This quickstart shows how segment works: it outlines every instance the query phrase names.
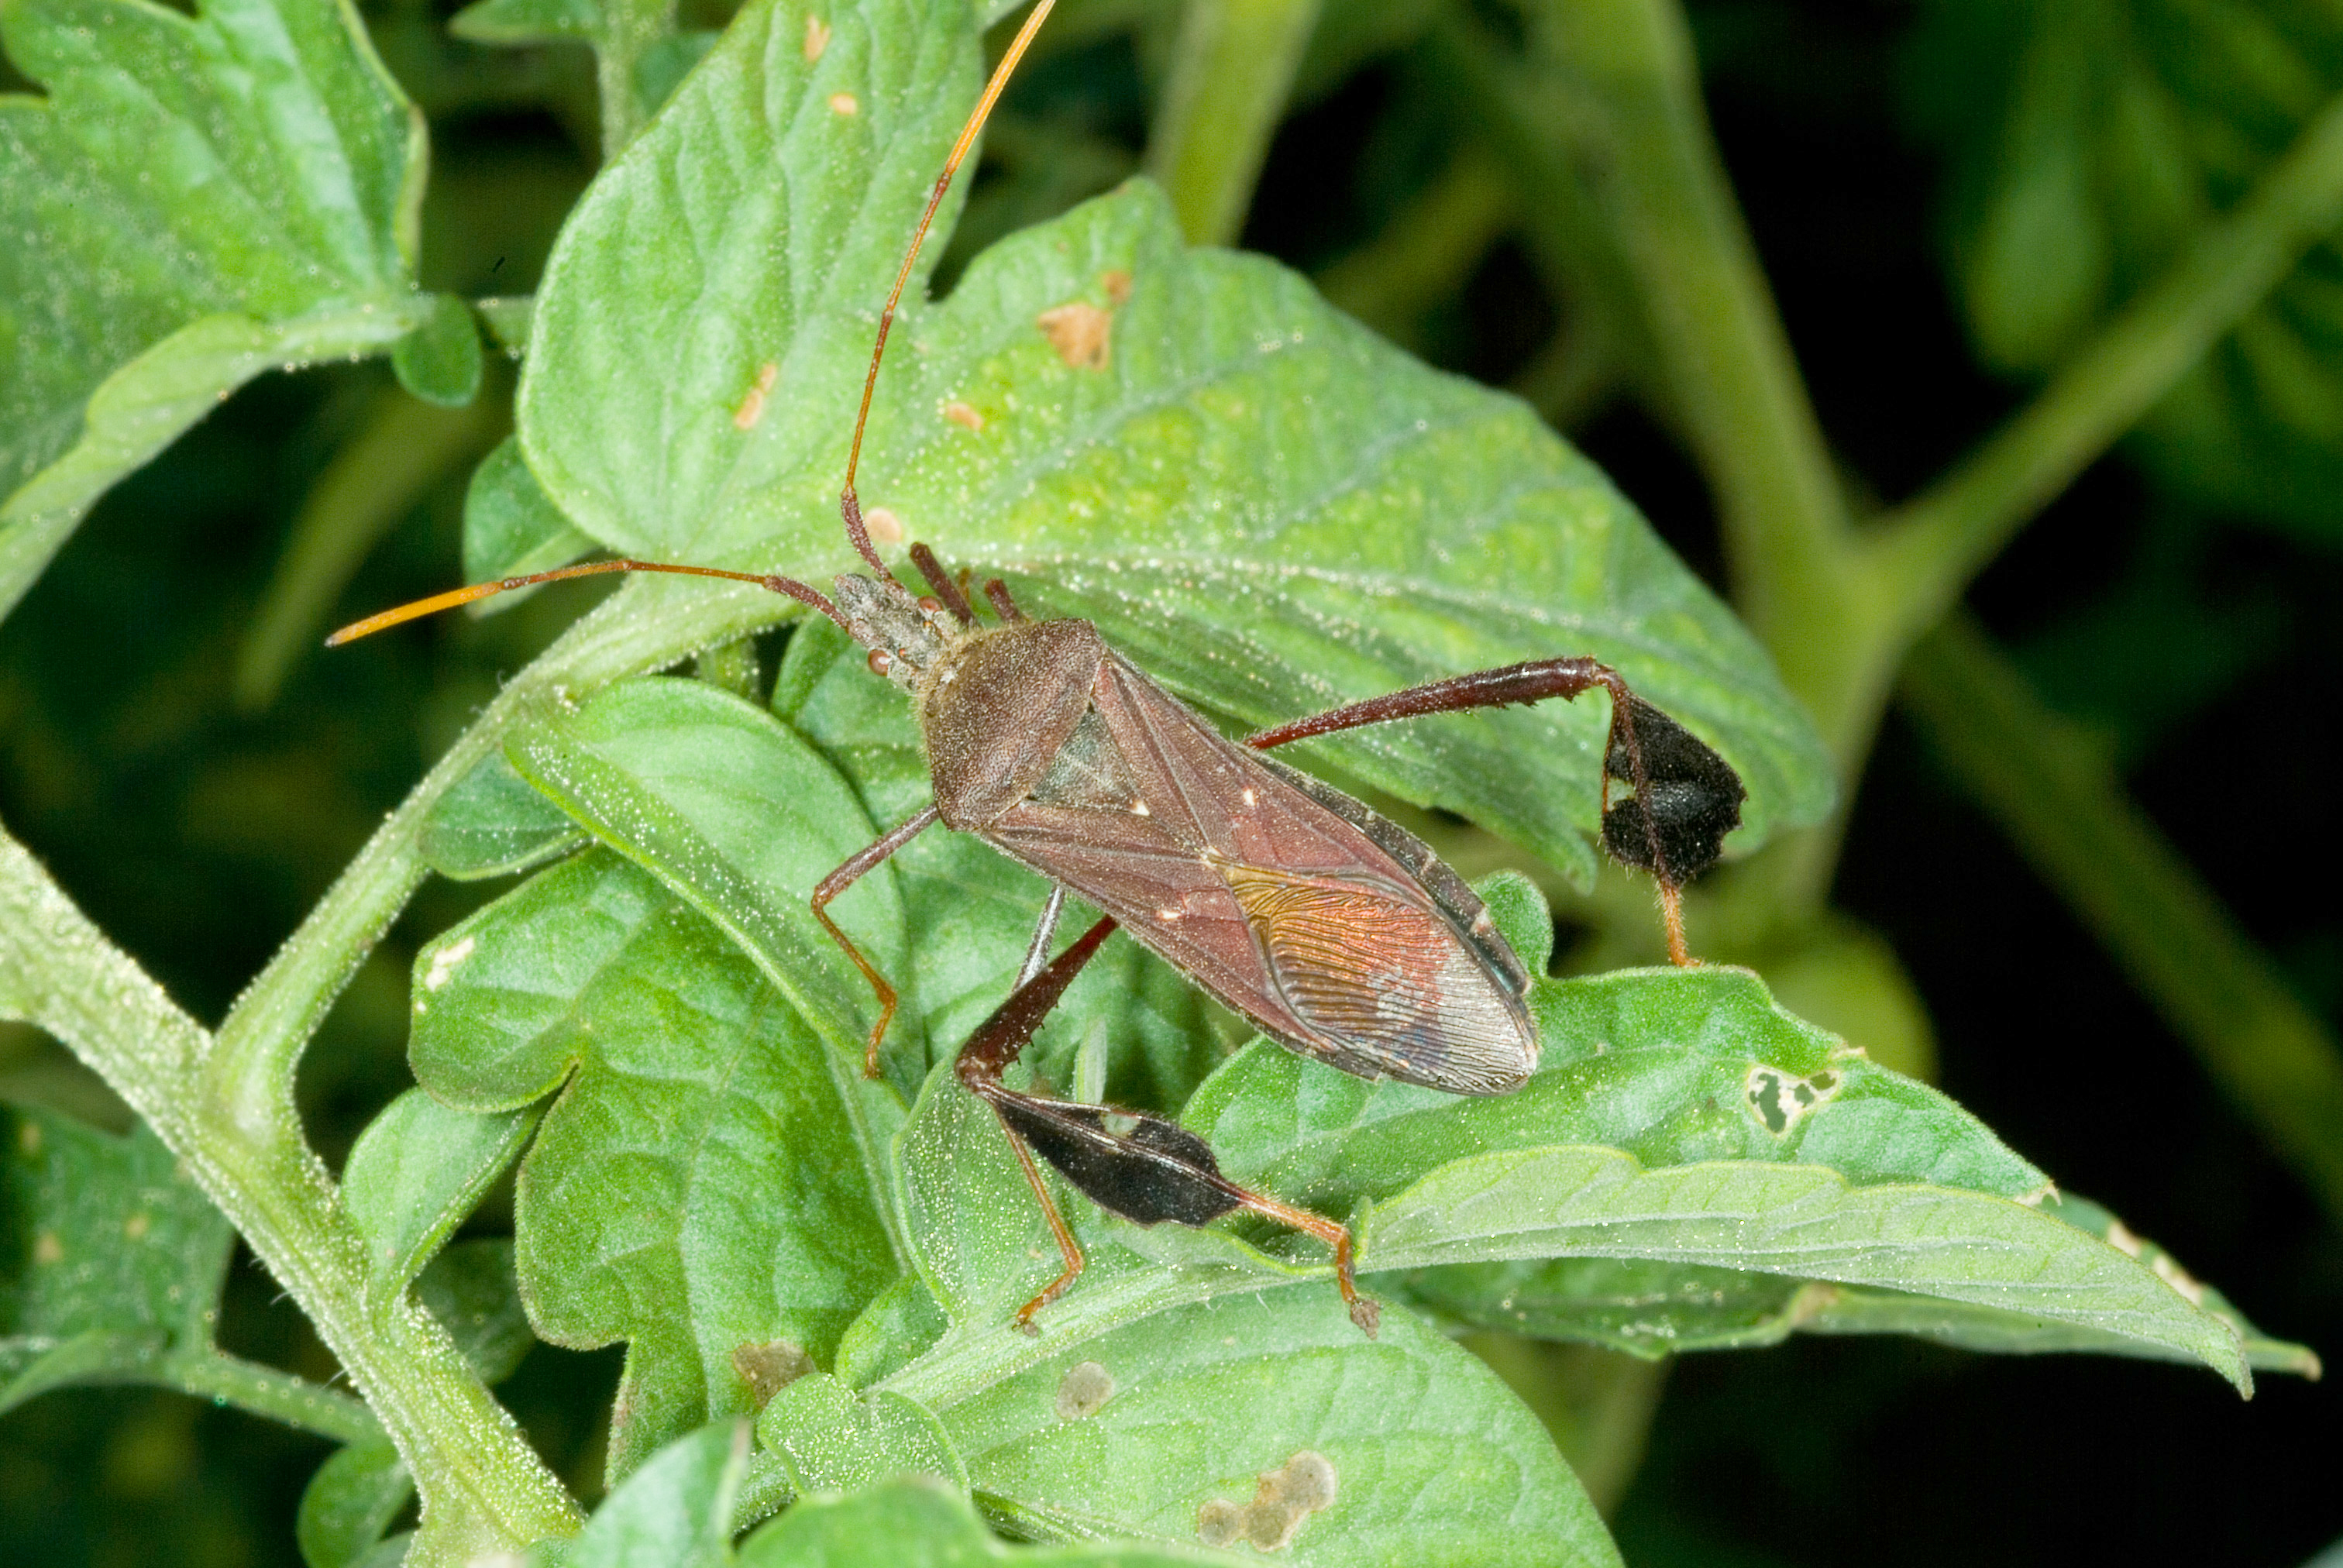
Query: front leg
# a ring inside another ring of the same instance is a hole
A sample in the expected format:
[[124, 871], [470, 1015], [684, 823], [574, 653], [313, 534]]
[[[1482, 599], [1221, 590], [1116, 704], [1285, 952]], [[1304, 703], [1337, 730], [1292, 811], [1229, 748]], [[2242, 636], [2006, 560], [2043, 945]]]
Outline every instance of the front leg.
[[1021, 1093], [1007, 1087], [1001, 1077], [1117, 923], [1111, 918], [1101, 920], [1041, 971], [1019, 986], [964, 1045], [954, 1066], [961, 1083], [992, 1107], [1006, 1130], [1065, 1264], [1060, 1275], [1018, 1312], [1013, 1323], [1022, 1331], [1038, 1333], [1032, 1316], [1067, 1290], [1084, 1268], [1084, 1257], [1031, 1158], [1036, 1152], [1103, 1210], [1148, 1226], [1166, 1221], [1200, 1227], [1242, 1207], [1321, 1239], [1332, 1249], [1339, 1287], [1354, 1322], [1372, 1338], [1379, 1322], [1379, 1305], [1355, 1289], [1351, 1233], [1332, 1221], [1238, 1186], [1222, 1175], [1208, 1143], [1175, 1123], [1155, 1116]]
[[870, 845], [857, 852], [819, 884], [810, 898], [811, 911], [836, 944], [842, 950], [871, 986], [880, 1011], [866, 1047], [865, 1075], [873, 1081], [880, 1077], [880, 1050], [900, 1000], [895, 989], [828, 915], [826, 906], [868, 871], [879, 865], [940, 818], [940, 810], [932, 803]]
[[[1622, 864], [1651, 871], [1660, 888], [1672, 960], [1680, 966], [1694, 962], [1683, 935], [1682, 887], [1716, 862], [1725, 835], [1738, 824], [1745, 789], [1730, 764], [1672, 718], [1634, 695], [1615, 670], [1590, 658], [1575, 657], [1528, 662], [1436, 681], [1346, 706], [1258, 732], [1246, 744], [1263, 750], [1316, 736], [1422, 715], [1573, 698], [1599, 686], [1612, 697], [1611, 729], [1605, 753], [1603, 820], [1604, 847]], [[1614, 805], [1608, 796], [1613, 778], [1630, 785], [1634, 796]]]

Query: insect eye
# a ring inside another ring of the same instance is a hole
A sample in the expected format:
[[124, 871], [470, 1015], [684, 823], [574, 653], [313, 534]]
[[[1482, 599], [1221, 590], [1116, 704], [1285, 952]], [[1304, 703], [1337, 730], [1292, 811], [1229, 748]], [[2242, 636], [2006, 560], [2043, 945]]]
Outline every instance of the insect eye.
[[893, 656], [885, 649], [872, 649], [869, 654], [867, 662], [872, 673], [883, 678], [890, 673], [894, 661]]

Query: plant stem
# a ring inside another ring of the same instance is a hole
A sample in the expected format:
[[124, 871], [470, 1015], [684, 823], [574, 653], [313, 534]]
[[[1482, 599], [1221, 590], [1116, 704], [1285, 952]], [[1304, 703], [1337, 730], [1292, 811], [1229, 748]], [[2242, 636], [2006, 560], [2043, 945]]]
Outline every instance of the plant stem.
[[[284, 1151], [256, 1144], [243, 1123], [206, 1111], [199, 1085], [206, 1037], [131, 960], [111, 945], [13, 838], [0, 830], [0, 971], [9, 988], [0, 1003], [63, 1039], [139, 1112], [303, 1306], [427, 1491], [426, 1534], [443, 1561], [518, 1547], [576, 1528], [575, 1508], [429, 1314], [403, 1302], [377, 1313], [364, 1308], [367, 1252], [320, 1167], [296, 1134], [291, 1171]], [[189, 1360], [168, 1370], [210, 1386], [205, 1391], [263, 1406], [287, 1402], [285, 1390]], [[304, 1401], [304, 1425], [319, 1413]]]
[[[1627, 258], [1678, 417], [1717, 494], [1738, 601], [1821, 728], [1849, 782], [1859, 774], [1898, 667], [1976, 572], [2031, 516], [2193, 367], [2343, 216], [2343, 96], [2328, 105], [2238, 205], [2110, 325], [1997, 437], [1885, 528], [1855, 533], [1706, 129], [1674, 0], [1551, 0], [1545, 39], [1591, 106], [1578, 117], [1554, 116], [1599, 157], [1607, 213]], [[2053, 792], [2048, 761], [2021, 759], [2027, 722], [2053, 722], [2004, 701], [1994, 737], [1967, 752], [1966, 779], [2327, 1201], [2343, 1215], [2343, 1071], [2333, 1040], [2286, 990], [2269, 964], [2101, 769], [2087, 776], [2070, 756]], [[1723, 923], [1745, 949], [1811, 927], [1825, 905], [1845, 809], [1830, 823], [1785, 841], [1739, 869], [1723, 891]], [[1951, 630], [1933, 638], [1906, 694], [1916, 704], [1981, 675]], [[1565, 153], [1548, 153], [1549, 178], [1573, 177]], [[2008, 779], [2031, 774], [2044, 786], [2030, 799]]]
[[1955, 614], [1916, 645], [1905, 667], [1897, 695], [1929, 746], [2107, 949], [2251, 1121], [2259, 1124], [2337, 1221], [2343, 1221], [2343, 1050], [2209, 889], [2119, 788], [2098, 748], [2036, 697], [2020, 673], [1965, 614]]
[[2019, 528], [2098, 457], [2290, 272], [2311, 245], [2343, 223], [2343, 94], [2325, 105], [2248, 193], [2065, 366], [2034, 400], [1986, 442], [1896, 513], [1869, 544], [1896, 588], [1900, 628], [1916, 637], [1951, 608], [1970, 578], [2002, 549]]
[[1313, 281], [1327, 300], [1392, 339], [1404, 343], [1426, 311], [1448, 296], [1515, 219], [1510, 187], [1492, 158], [1470, 150], [1459, 156], [1432, 185], [1406, 203], [1372, 242], [1345, 255], [1318, 273]]
[[1161, 103], [1151, 130], [1146, 168], [1167, 190], [1191, 244], [1228, 246], [1237, 238], [1267, 151], [1318, 14], [1320, 0], [1187, 0]]
[[406, 1299], [369, 1307], [366, 1250], [322, 1165], [306, 1143], [292, 1093], [302, 1047], [424, 874], [418, 836], [437, 799], [497, 746], [504, 729], [534, 704], [728, 642], [777, 618], [773, 597], [750, 588], [710, 589], [660, 581], [636, 581], [590, 613], [509, 685], [383, 825], [231, 1010], [216, 1038], [207, 1037], [126, 957], [112, 947], [13, 839], [0, 834], [0, 1008], [35, 1020], [96, 1068], [176, 1152], [311, 1320], [405, 1458], [426, 1503], [417, 1563], [512, 1550], [576, 1530], [578, 1511], [428, 1314]]
[[196, 1397], [208, 1399], [345, 1443], [381, 1442], [386, 1435], [368, 1407], [361, 1401], [273, 1368], [214, 1352], [167, 1356], [156, 1368], [157, 1380]]

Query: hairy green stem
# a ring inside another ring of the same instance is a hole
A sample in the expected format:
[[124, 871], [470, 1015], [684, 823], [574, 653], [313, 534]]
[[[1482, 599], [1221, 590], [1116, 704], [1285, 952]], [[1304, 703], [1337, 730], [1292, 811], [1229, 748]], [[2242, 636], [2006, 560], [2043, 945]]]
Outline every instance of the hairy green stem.
[[2250, 1119], [2257, 1121], [2338, 1222], [2343, 1222], [2343, 1050], [2216, 896], [2122, 790], [2098, 747], [2036, 698], [2021, 674], [1966, 615], [1955, 614], [1916, 645], [1904, 669], [1897, 696], [1931, 749], [2089, 929]]
[[[1987, 559], [2280, 281], [2308, 247], [2343, 217], [2343, 98], [2324, 107], [2246, 197], [2093, 341], [2006, 430], [1885, 528], [1855, 533], [1706, 129], [1674, 0], [1554, 0], [1543, 38], [1589, 106], [1554, 120], [1600, 157], [1605, 212], [1627, 257], [1680, 424], [1715, 487], [1738, 598], [1795, 693], [1812, 710], [1849, 781], [1858, 775], [1899, 666]], [[2108, 779], [2066, 782], [2072, 809], [2027, 811], [2016, 777], [2023, 728], [2006, 706], [1998, 741], [1975, 750], [1967, 778], [2052, 880], [2090, 915], [2099, 934], [2322, 1195], [2334, 1203], [2343, 1149], [2336, 1046], [2278, 985], [2270, 967]], [[1785, 841], [1738, 871], [1722, 892], [1723, 923], [1746, 946], [1807, 927], [1821, 915], [1836, 860], [1844, 809], [1827, 825]], [[1931, 642], [1929, 658], [1946, 658], [1958, 632]], [[1913, 680], [1951, 679], [1923, 666]]]
[[2018, 530], [2104, 452], [2290, 272], [2311, 245], [2343, 223], [2343, 94], [2328, 102], [2249, 192], [2066, 365], [2034, 400], [1983, 445], [1887, 520], [1869, 546], [1897, 594], [1898, 628], [1906, 638], [1919, 636], [1956, 602], [1968, 580], [2000, 551]]
[[1161, 103], [1151, 126], [1146, 169], [1169, 192], [1184, 234], [1195, 245], [1227, 245], [1235, 242], [1319, 10], [1320, 0], [1187, 0]]
[[234, 1406], [246, 1412], [348, 1444], [384, 1441], [385, 1432], [368, 1407], [361, 1401], [286, 1372], [238, 1358], [213, 1352], [200, 1352], [169, 1356], [157, 1367], [157, 1380], [189, 1394]]
[[586, 618], [508, 688], [381, 828], [237, 1003], [213, 1039], [93, 927], [17, 844], [0, 834], [0, 973], [16, 991], [0, 1002], [56, 1035], [97, 1070], [174, 1150], [314, 1323], [415, 1473], [426, 1507], [421, 1546], [436, 1556], [511, 1550], [576, 1528], [577, 1509], [429, 1315], [406, 1299], [369, 1305], [367, 1251], [324, 1168], [307, 1146], [293, 1101], [293, 1077], [305, 1043], [424, 874], [419, 835], [436, 799], [496, 747], [505, 729], [534, 704], [728, 642], [776, 618], [773, 597], [748, 588], [715, 589], [662, 580], [636, 582]]
[[[313, 1154], [256, 1146], [244, 1124], [207, 1111], [199, 1084], [209, 1040], [135, 963], [108, 942], [14, 839], [0, 831], [0, 972], [8, 989], [0, 1006], [50, 1030], [100, 1072], [171, 1149], [306, 1312], [425, 1488], [427, 1533], [444, 1561], [519, 1545], [575, 1528], [576, 1509], [430, 1315], [403, 1302], [379, 1312], [366, 1309], [367, 1251]], [[287, 1392], [192, 1362], [170, 1372], [218, 1383], [206, 1392], [266, 1404], [289, 1398]]]

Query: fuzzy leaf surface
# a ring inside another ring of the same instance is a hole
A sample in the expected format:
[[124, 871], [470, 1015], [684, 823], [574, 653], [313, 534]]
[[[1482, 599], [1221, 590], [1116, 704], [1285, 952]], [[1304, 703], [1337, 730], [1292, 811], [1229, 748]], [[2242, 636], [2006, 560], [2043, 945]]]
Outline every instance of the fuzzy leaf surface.
[[[1334, 1504], [1299, 1522], [1290, 1550], [1305, 1563], [1612, 1563], [1617, 1555], [1585, 1495], [1534, 1420], [1482, 1364], [1404, 1312], [1387, 1315], [1379, 1340], [1364, 1339], [1329, 1287], [1278, 1289], [1293, 1272], [1218, 1232], [1137, 1231], [1061, 1195], [1091, 1265], [1067, 1296], [1041, 1312], [1037, 1338], [1010, 1329], [1010, 1315], [1058, 1269], [998, 1121], [940, 1069], [900, 1141], [906, 1223], [924, 1279], [952, 1321], [938, 1344], [880, 1382], [934, 1412], [966, 1461], [974, 1492], [1015, 1533], [1047, 1540], [1116, 1535], [1182, 1545], [1202, 1544], [1216, 1504], [1242, 1505], [1267, 1475], [1304, 1452], [1324, 1456], [1339, 1477]], [[1077, 1414], [1063, 1404], [1069, 1374], [1085, 1362], [1102, 1369], [1114, 1392]], [[1130, 1248], [1159, 1235], [1182, 1263], [1153, 1262]]]
[[898, 1111], [884, 1086], [866, 1085], [720, 931], [638, 867], [598, 849], [541, 875], [442, 936], [417, 956], [412, 1061], [419, 1082], [439, 1100], [482, 1116], [504, 1113], [560, 1090], [523, 1162], [516, 1196], [517, 1268], [531, 1322], [540, 1336], [566, 1345], [630, 1344], [612, 1441], [612, 1473], [623, 1475], [659, 1443], [717, 1415], [749, 1412], [752, 1392], [732, 1361], [736, 1349], [786, 1339], [827, 1362], [845, 1324], [900, 1271], [873, 1179]]
[[[1185, 248], [1161, 193], [1137, 184], [993, 247], [934, 308], [908, 297], [869, 428], [860, 493], [957, 564], [1003, 576], [1031, 605], [1097, 618], [1110, 638], [1173, 689], [1241, 724], [1265, 723], [1414, 682], [1539, 656], [1594, 652], [1723, 750], [1750, 782], [1747, 843], [1823, 811], [1831, 791], [1818, 741], [1752, 642], [1604, 478], [1515, 401], [1423, 367], [1329, 307], [1298, 277], [1261, 258]], [[786, 570], [818, 581], [844, 559], [835, 498], [878, 293], [965, 96], [965, 8], [880, 5], [841, 11], [819, 62], [804, 61], [796, 15], [753, 5], [582, 205], [548, 266], [517, 413], [519, 445], [550, 498], [590, 536], [630, 555]], [[1321, 744], [1327, 759], [1401, 797], [1451, 808], [1525, 843], [1581, 878], [1592, 873], [1605, 716], [1599, 701], [1389, 727]]]
[[234, 1237], [228, 1223], [143, 1124], [118, 1138], [53, 1111], [0, 1106], [0, 1412], [67, 1382], [131, 1379], [166, 1357], [209, 1355], [219, 1291]]
[[426, 319], [427, 303], [411, 286], [424, 154], [422, 121], [380, 65], [352, 7], [277, 0], [213, 0], [196, 15], [126, 0], [25, 0], [0, 12], [0, 35], [15, 65], [48, 94], [0, 98], [0, 610], [13, 605], [97, 497], [265, 367], [386, 348]]

